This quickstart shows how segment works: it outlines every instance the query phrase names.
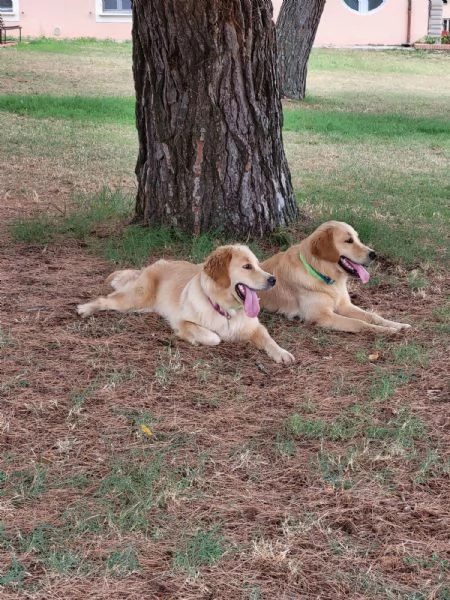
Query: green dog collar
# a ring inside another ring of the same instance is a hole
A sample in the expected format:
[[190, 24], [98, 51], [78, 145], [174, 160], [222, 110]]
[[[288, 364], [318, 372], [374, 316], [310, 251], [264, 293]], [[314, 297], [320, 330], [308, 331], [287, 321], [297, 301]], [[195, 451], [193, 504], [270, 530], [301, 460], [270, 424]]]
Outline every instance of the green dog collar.
[[334, 280], [330, 277], [326, 275], [321, 273], [308, 264], [300, 252], [299, 257], [307, 272], [320, 281], [321, 281], [327, 284], [327, 285], [331, 285], [335, 283], [335, 280]]

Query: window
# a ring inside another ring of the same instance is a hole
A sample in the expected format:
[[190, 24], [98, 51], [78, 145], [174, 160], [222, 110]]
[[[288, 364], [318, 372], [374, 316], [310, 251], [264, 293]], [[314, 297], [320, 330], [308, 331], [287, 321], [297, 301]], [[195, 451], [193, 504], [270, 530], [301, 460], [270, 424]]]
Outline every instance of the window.
[[106, 23], [131, 23], [132, 17], [132, 0], [95, 0], [96, 10], [96, 21]]
[[382, 6], [386, 0], [343, 0], [346, 6], [353, 11], [359, 14], [367, 14]]
[[14, 21], [19, 19], [19, 5], [18, 7], [19, 0], [0, 0], [0, 13], [5, 17], [5, 21]]
[[450, 18], [445, 18], [447, 19], [443, 19], [443, 30], [446, 31], [450, 31]]
[[107, 13], [108, 12], [114, 12], [131, 13], [131, 0], [102, 0], [103, 8], [103, 12]]
[[12, 13], [13, 11], [13, 0], [0, 0], [0, 13]]

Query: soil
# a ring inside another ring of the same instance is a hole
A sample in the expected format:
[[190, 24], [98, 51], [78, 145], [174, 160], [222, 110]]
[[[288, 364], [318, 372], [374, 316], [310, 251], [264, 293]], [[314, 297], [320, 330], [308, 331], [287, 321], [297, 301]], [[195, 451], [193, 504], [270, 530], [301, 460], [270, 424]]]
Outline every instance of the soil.
[[[449, 438], [448, 349], [439, 315], [449, 286], [448, 273], [428, 272], [425, 292], [411, 290], [406, 271], [383, 262], [376, 268], [382, 283], [352, 288], [354, 302], [384, 316], [413, 323], [412, 331], [382, 340], [372, 335], [334, 333], [263, 314], [262, 319], [276, 340], [296, 356], [293, 367], [278, 366], [255, 348], [224, 343], [215, 348], [192, 347], [178, 340], [158, 316], [101, 314], [83, 322], [75, 313], [76, 305], [106, 291], [104, 280], [114, 267], [73, 240], [45, 246], [11, 242], [7, 221], [23, 215], [23, 200], [13, 194], [3, 200], [0, 244], [1, 336], [0, 454], [6, 479], [19, 471], [47, 474], [42, 489], [0, 488], [0, 516], [10, 540], [45, 523], [57, 527], [70, 509], [94, 501], [98, 483], [109, 473], [114, 460], [163, 456], [167, 469], [190, 482], [185, 491], [173, 491], [148, 510], [151, 532], [104, 527], [102, 535], [89, 532], [75, 538], [75, 550], [93, 564], [100, 563], [117, 547], [133, 546], [140, 567], [122, 576], [93, 570], [60, 576], [42, 563], [31, 549], [14, 554], [6, 542], [0, 544], [0, 575], [8, 572], [14, 556], [27, 570], [22, 584], [2, 587], [1, 598], [72, 599], [238, 599], [449, 598]], [[406, 410], [424, 427], [423, 435], [414, 437], [412, 449], [360, 436], [341, 439], [286, 435], [285, 422], [294, 414], [331, 424], [355, 406], [369, 404], [372, 382], [394, 372], [399, 383], [386, 398], [375, 403], [377, 423], [389, 423]], [[198, 531], [219, 530], [225, 552], [217, 563], [200, 565], [198, 575], [174, 568], [174, 558], [188, 535]], [[426, 349], [427, 360], [404, 365], [393, 353], [409, 343]], [[90, 477], [87, 487], [66, 484], [82, 474]], [[136, 415], [147, 415], [148, 435], [140, 429]], [[319, 465], [328, 456], [329, 472]], [[40, 196], [34, 209], [47, 205]], [[51, 201], [58, 204], [57, 191]]]

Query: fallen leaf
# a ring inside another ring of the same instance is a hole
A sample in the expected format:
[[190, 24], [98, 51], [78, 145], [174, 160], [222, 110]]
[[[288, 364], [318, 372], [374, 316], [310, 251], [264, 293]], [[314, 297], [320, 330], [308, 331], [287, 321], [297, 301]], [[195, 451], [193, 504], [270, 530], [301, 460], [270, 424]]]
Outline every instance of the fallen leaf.
[[153, 432], [152, 431], [149, 427], [144, 424], [140, 424], [139, 429], [140, 427], [140, 431], [149, 437], [151, 437], [153, 436]]

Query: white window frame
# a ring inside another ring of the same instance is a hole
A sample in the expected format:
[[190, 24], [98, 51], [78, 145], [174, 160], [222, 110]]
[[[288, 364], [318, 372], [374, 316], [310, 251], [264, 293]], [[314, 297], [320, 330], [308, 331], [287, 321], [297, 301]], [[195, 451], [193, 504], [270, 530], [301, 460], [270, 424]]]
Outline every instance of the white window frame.
[[351, 12], [360, 16], [365, 16], [374, 14], [384, 7], [387, 4], [388, 0], [382, 0], [382, 2], [377, 8], [370, 10], [368, 9], [369, 4], [369, 0], [358, 0], [359, 6], [359, 11], [352, 8], [343, 0], [342, 1], [345, 7]]
[[95, 0], [96, 10], [96, 21], [106, 23], [131, 23], [132, 19], [132, 15], [131, 12], [115, 11], [103, 11], [103, 0]]
[[19, 19], [19, 0], [12, 0], [12, 10], [10, 11], [5, 11], [4, 9], [0, 8], [0, 12], [5, 22], [12, 21], [18, 21]]

